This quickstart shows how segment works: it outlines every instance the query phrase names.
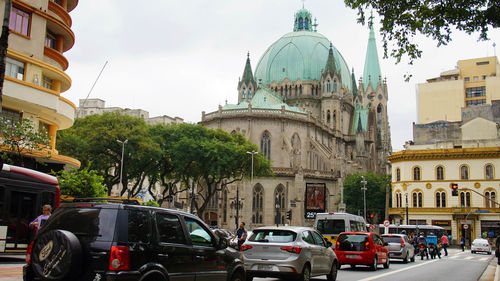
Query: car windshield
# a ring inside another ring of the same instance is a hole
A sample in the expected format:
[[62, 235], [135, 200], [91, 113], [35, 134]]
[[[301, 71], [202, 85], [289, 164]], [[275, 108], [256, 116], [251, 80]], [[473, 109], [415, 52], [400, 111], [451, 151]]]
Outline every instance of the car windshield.
[[322, 220], [318, 220], [317, 225], [317, 230], [321, 232], [323, 234], [338, 234], [345, 231], [345, 220], [343, 219], [326, 219]]
[[295, 241], [297, 235], [295, 232], [286, 230], [255, 230], [249, 239], [249, 241], [254, 242], [263, 242], [282, 243], [286, 243]]
[[341, 251], [363, 251], [365, 250], [365, 246], [368, 241], [368, 236], [365, 234], [344, 234], [339, 236], [337, 241], [338, 245], [339, 245], [337, 249]]
[[115, 224], [117, 215], [117, 209], [87, 208], [61, 208], [53, 214], [44, 227], [44, 230], [49, 230], [58, 229], [70, 231], [82, 239], [86, 239], [102, 241], [112, 241], [115, 228]]
[[401, 237], [397, 236], [382, 236], [382, 237], [384, 241], [384, 242], [391, 243], [399, 243], [397, 244], [401, 243]]

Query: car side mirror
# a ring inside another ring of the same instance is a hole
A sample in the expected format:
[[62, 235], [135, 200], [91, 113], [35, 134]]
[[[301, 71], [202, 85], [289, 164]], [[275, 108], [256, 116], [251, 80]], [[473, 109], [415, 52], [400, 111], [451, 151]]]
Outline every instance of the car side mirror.
[[333, 243], [328, 240], [324, 239], [327, 241], [325, 241], [326, 245], [326, 248], [332, 247], [333, 245]]
[[229, 245], [229, 241], [226, 236], [221, 233], [218, 231], [215, 232], [215, 233], [218, 239], [217, 249], [224, 249], [228, 247]]

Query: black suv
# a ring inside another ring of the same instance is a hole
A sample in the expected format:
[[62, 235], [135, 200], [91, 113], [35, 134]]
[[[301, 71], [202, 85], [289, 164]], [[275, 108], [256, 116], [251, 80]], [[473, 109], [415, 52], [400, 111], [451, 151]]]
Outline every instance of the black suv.
[[27, 253], [27, 263], [23, 269], [24, 280], [88, 280], [93, 281], [116, 280], [139, 280], [143, 281], [178, 280], [216, 280], [241, 281], [245, 280], [245, 271], [238, 251], [227, 247], [227, 241], [212, 232], [207, 225], [196, 216], [188, 213], [167, 209], [122, 203], [108, 203], [81, 200], [58, 208], [40, 231], [35, 240], [30, 246]]

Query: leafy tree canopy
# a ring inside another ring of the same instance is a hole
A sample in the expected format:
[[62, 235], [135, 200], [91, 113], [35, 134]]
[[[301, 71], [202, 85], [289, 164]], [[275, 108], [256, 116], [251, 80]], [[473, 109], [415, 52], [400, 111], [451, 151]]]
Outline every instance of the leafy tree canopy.
[[383, 37], [384, 58], [388, 56], [388, 41], [394, 41], [396, 45], [390, 51], [390, 56], [395, 57], [399, 63], [404, 54], [408, 56], [411, 64], [415, 59], [420, 58], [422, 52], [412, 39], [418, 33], [436, 40], [438, 46], [445, 45], [452, 40], [451, 36], [453, 28], [471, 34], [479, 31], [479, 40], [487, 40], [489, 27], [498, 28], [500, 24], [500, 2], [496, 0], [455, 0], [451, 1], [433, 0], [344, 0], [346, 6], [358, 10], [358, 21], [364, 23], [366, 10], [374, 10], [380, 15], [382, 27], [380, 31]]
[[56, 174], [59, 181], [59, 185], [61, 189], [61, 194], [70, 196], [75, 197], [105, 197], [107, 192], [107, 188], [102, 184], [104, 178], [98, 174], [96, 170], [90, 170], [90, 166], [88, 166], [79, 170], [74, 169], [66, 171], [64, 169]]
[[378, 175], [372, 172], [364, 174], [357, 173], [348, 175], [344, 181], [344, 200], [346, 204], [347, 212], [357, 214], [359, 209], [361, 216], [364, 208], [363, 201], [363, 192], [361, 189], [362, 185], [361, 183], [363, 175], [366, 182], [366, 200], [367, 218], [369, 218], [368, 214], [374, 214], [374, 219], [373, 223], [377, 223], [385, 217], [385, 210], [386, 188], [388, 184], [389, 186], [391, 181], [389, 175]]

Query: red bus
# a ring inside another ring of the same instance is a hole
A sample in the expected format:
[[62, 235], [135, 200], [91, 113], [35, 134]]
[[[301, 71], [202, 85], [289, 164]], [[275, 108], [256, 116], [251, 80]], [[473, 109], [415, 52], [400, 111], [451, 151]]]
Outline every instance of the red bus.
[[34, 230], [28, 226], [31, 221], [41, 214], [43, 205], [50, 204], [54, 211], [60, 204], [60, 191], [57, 178], [35, 170], [4, 164], [0, 172], [0, 254], [25, 253], [26, 249], [33, 238]]

